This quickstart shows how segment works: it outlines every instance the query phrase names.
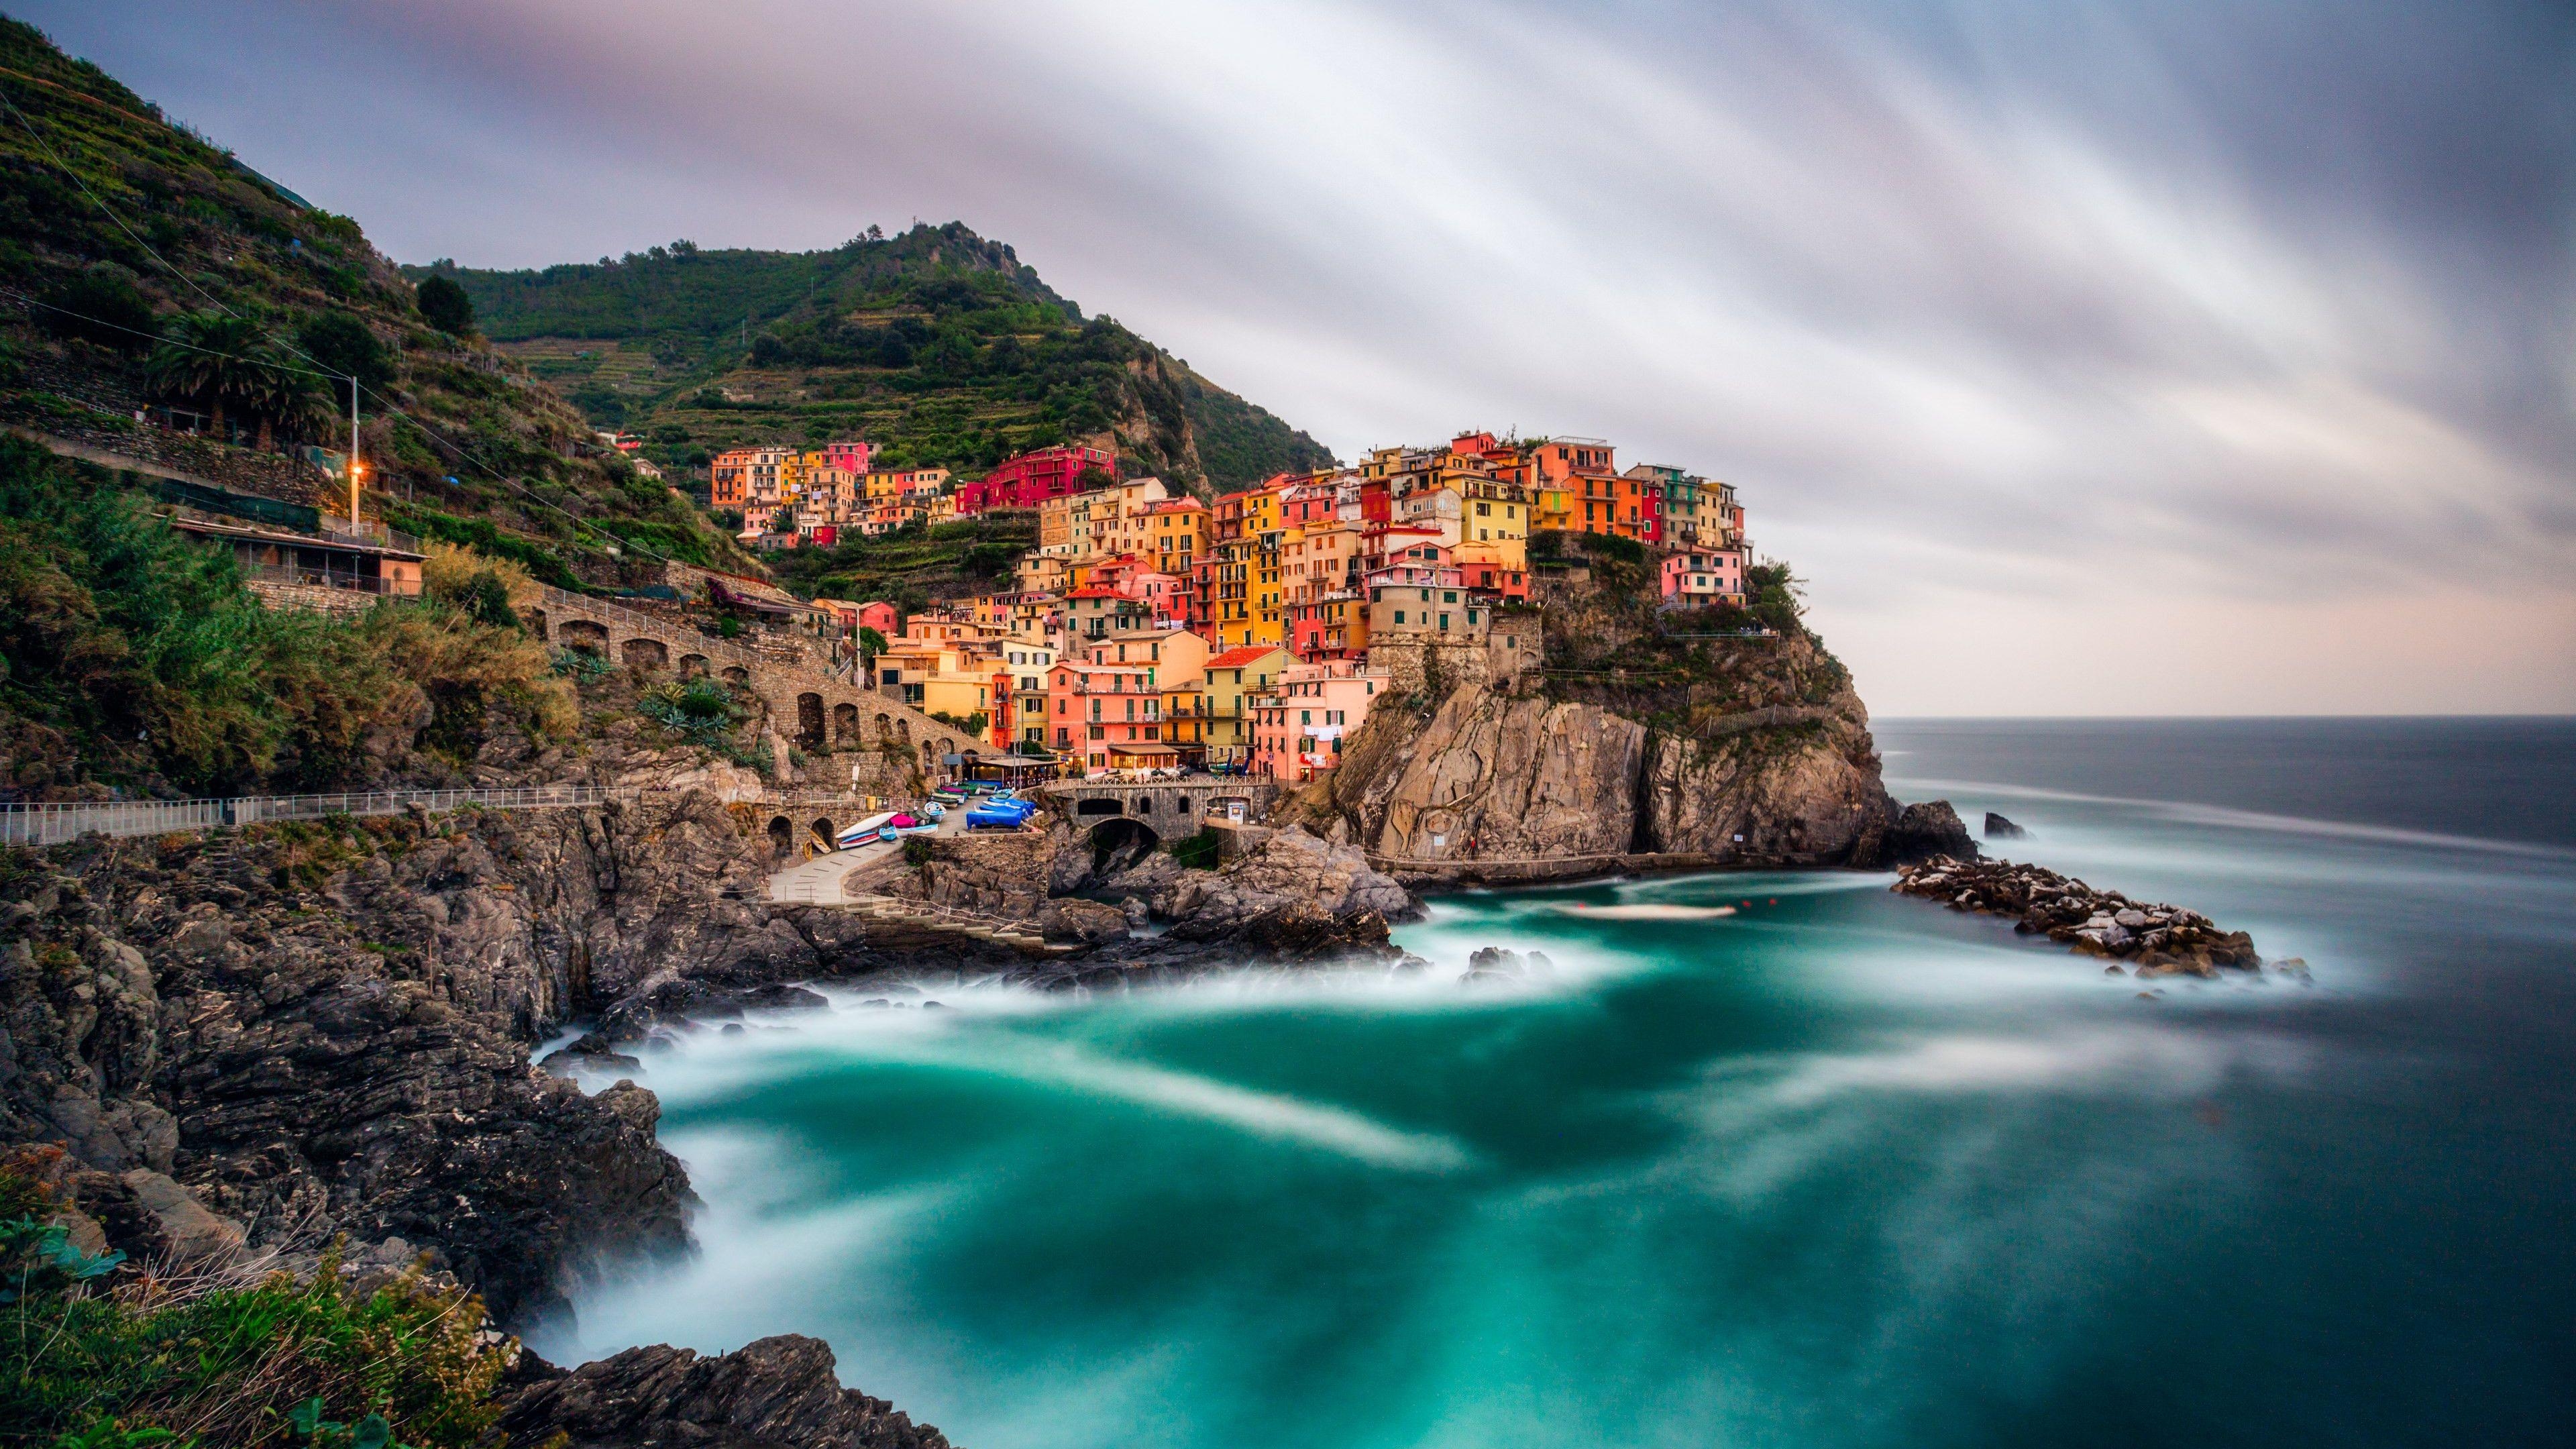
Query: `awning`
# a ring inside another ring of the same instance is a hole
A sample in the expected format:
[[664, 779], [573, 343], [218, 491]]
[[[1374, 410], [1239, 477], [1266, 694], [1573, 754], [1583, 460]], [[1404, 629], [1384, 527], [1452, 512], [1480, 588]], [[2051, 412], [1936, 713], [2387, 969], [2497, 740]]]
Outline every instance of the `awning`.
[[1108, 752], [1113, 755], [1126, 755], [1156, 758], [1177, 759], [1180, 752], [1175, 746], [1156, 742], [1123, 743], [1108, 744]]

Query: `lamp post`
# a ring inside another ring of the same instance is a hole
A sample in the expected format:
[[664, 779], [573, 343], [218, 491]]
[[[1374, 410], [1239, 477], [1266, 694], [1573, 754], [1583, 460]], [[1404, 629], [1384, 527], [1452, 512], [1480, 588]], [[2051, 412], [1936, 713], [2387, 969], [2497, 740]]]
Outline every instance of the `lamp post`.
[[358, 532], [360, 474], [362, 470], [359, 454], [359, 380], [353, 373], [350, 379], [352, 400], [351, 425], [351, 445], [348, 470], [349, 476], [350, 530], [354, 537]]

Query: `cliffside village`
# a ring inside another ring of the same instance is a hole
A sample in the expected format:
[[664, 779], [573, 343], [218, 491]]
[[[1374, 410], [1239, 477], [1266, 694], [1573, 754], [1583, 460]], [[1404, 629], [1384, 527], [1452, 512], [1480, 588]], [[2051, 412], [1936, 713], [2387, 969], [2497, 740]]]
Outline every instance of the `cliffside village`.
[[[1588, 533], [1629, 540], [1646, 549], [1670, 608], [1745, 602], [1746, 522], [1732, 486], [1661, 465], [1616, 466], [1612, 444], [1592, 439], [1515, 440], [1468, 432], [1437, 448], [1377, 448], [1356, 467], [1283, 475], [1205, 503], [1155, 478], [1121, 479], [1117, 457], [1098, 448], [1052, 447], [1010, 459], [982, 478], [959, 483], [945, 469], [872, 469], [869, 443], [732, 449], [712, 460], [709, 497], [715, 510], [740, 514], [743, 540], [756, 548], [832, 547], [845, 533], [870, 536], [1012, 508], [1036, 513], [1038, 543], [1018, 560], [1013, 588], [904, 615], [886, 601], [811, 600], [809, 626], [845, 637], [854, 670], [873, 666], [873, 686], [979, 734], [1000, 752], [1057, 762], [1068, 776], [1199, 769], [1300, 781], [1329, 768], [1379, 698], [1416, 691], [1427, 674], [1477, 678], [1534, 666], [1540, 648], [1527, 545], [1534, 532]], [[872, 661], [857, 657], [862, 628], [887, 641]]]

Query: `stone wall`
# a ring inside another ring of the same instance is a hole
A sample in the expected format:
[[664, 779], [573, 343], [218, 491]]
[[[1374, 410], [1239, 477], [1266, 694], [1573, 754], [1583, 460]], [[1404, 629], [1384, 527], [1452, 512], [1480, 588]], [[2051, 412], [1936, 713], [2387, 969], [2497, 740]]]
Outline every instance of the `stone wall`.
[[245, 585], [271, 609], [297, 609], [336, 614], [363, 614], [378, 601], [378, 595], [365, 591], [252, 579]]
[[[1537, 615], [1516, 618], [1478, 640], [1441, 642], [1426, 638], [1373, 641], [1369, 653], [1371, 667], [1387, 674], [1389, 692], [1397, 697], [1446, 692], [1447, 688], [1461, 685], [1478, 686], [1499, 680], [1507, 682], [1536, 667], [1541, 656]], [[1427, 688], [1436, 673], [1441, 689]]]
[[330, 480], [319, 469], [296, 458], [226, 445], [113, 415], [82, 410], [50, 411], [22, 396], [8, 403], [4, 414], [23, 433], [56, 452], [106, 466], [196, 482], [302, 505], [323, 504]]

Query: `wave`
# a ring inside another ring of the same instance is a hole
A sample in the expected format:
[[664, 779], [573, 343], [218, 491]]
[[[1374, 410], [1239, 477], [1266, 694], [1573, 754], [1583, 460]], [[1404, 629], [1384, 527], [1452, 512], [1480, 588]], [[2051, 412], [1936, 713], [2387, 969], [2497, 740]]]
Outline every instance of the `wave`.
[[1897, 778], [1888, 783], [1929, 790], [1971, 792], [1991, 796], [2119, 806], [2140, 810], [2178, 823], [2446, 849], [2473, 851], [2555, 861], [2576, 860], [2576, 852], [2560, 847], [2446, 833], [2286, 815], [2190, 802], [2122, 797], [1982, 781], [1930, 778]]
[[1731, 906], [1694, 906], [1658, 903], [1599, 905], [1583, 903], [1562, 903], [1549, 906], [1553, 912], [1586, 919], [1624, 921], [1673, 921], [1704, 920], [1733, 916], [1738, 908]]

